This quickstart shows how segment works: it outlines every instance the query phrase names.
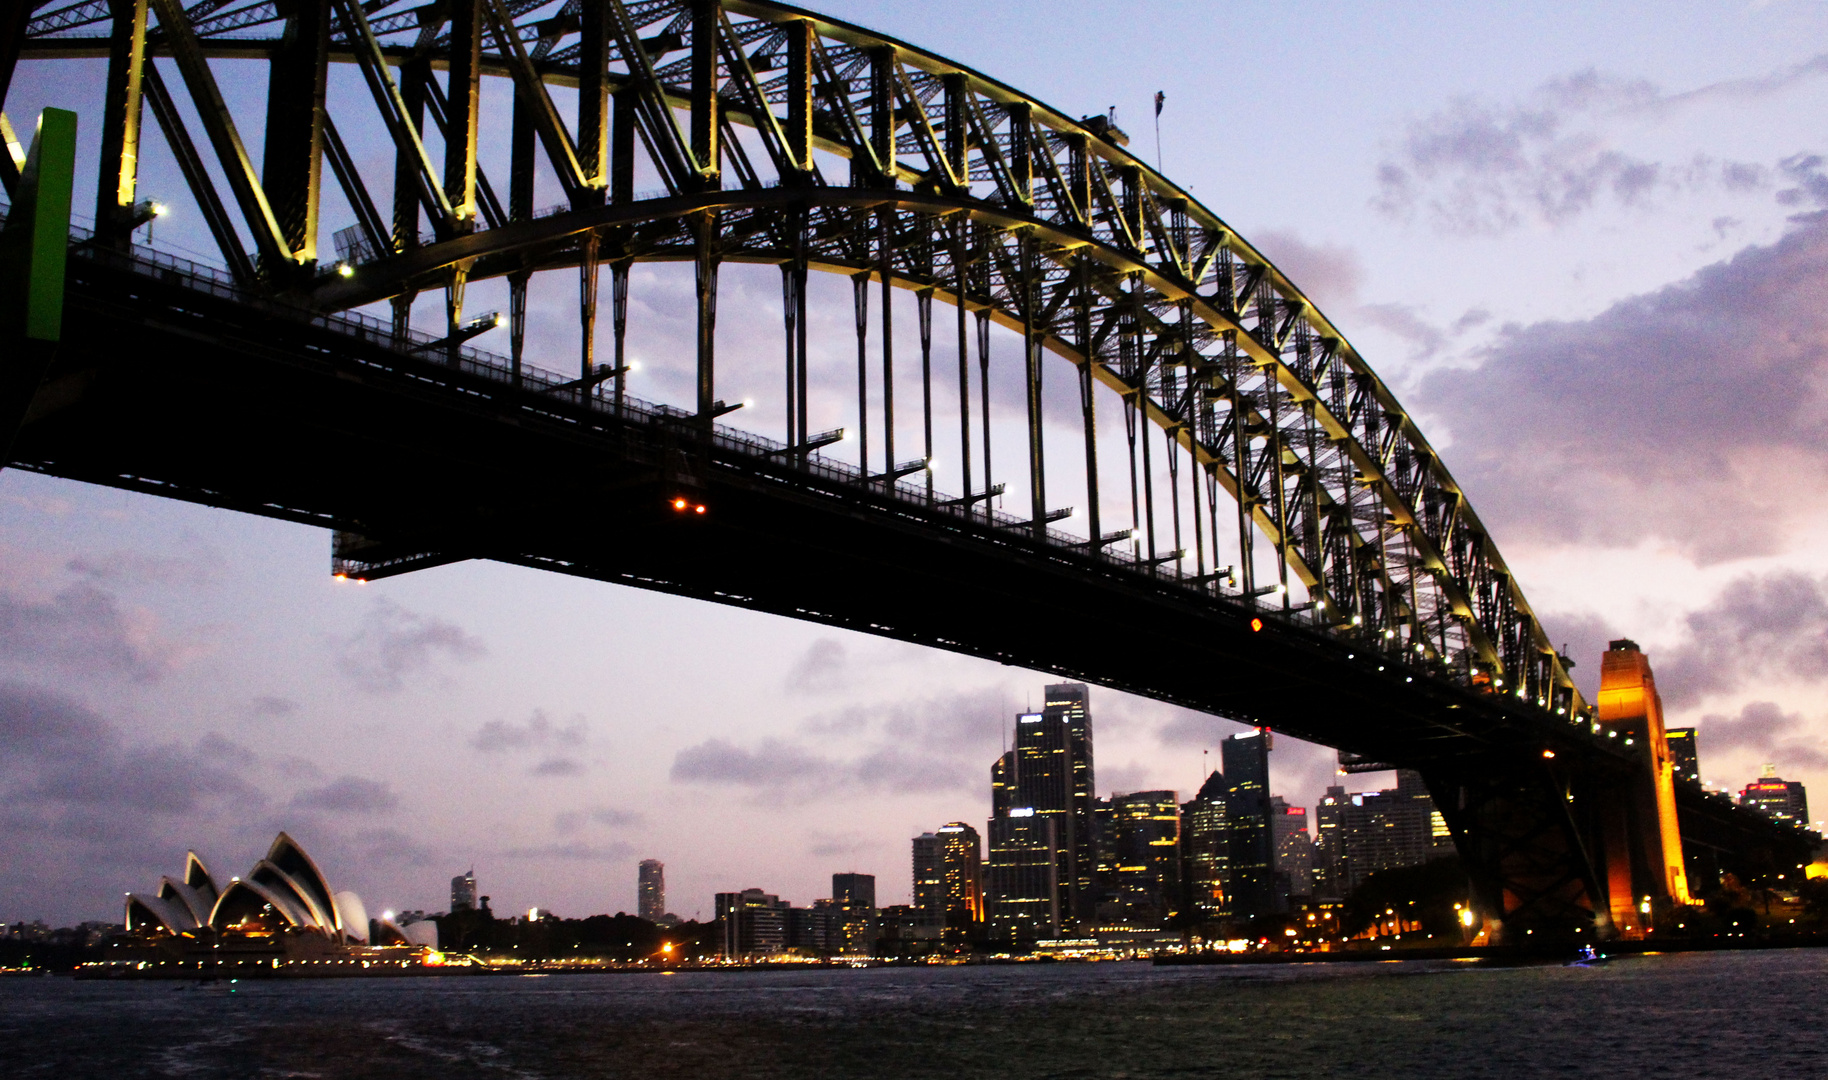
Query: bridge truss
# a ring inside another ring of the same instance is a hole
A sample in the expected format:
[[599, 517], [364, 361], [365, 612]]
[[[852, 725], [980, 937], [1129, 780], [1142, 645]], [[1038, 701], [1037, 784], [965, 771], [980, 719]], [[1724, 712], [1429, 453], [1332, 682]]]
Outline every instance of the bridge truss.
[[[1583, 821], [1567, 807], [1579, 780], [1544, 765], [1546, 744], [1619, 765], [1487, 530], [1408, 413], [1340, 332], [1281, 271], [1211, 211], [1134, 155], [1108, 116], [1074, 119], [985, 76], [907, 44], [800, 9], [752, 0], [86, 0], [64, 5], [0, 3], [0, 106], [19, 59], [107, 58], [95, 229], [73, 274], [105, 297], [133, 273], [186, 284], [189, 300], [133, 285], [145, 302], [244, 328], [244, 352], [280, 317], [303, 342], [331, 328], [367, 369], [521, 413], [615, 435], [615, 450], [680, 492], [695, 492], [735, 469], [757, 484], [841, 493], [943, 533], [1011, 547], [1262, 640], [1279, 637], [1325, 681], [1326, 664], [1373, 665], [1383, 693], [1421, 695], [1405, 714], [1432, 742], [1420, 759], [1489, 906], [1524, 921], [1603, 912]], [[115, 462], [91, 467], [21, 451], [30, 467], [338, 526], [338, 569], [371, 578], [479, 554], [744, 603], [739, 592], [629, 573], [431, 529], [382, 528], [383, 510], [283, 509], [274, 497], [146, 480]], [[730, 262], [780, 267], [783, 327], [781, 440], [725, 429], [717, 374], [719, 269]], [[944, 624], [902, 632], [860, 616], [843, 624], [1074, 674], [1393, 761], [1395, 744], [1228, 689], [1170, 687], [1142, 671], [983, 644]], [[691, 265], [695, 284], [694, 399], [676, 408], [635, 399], [627, 354], [630, 268], [647, 260]], [[808, 277], [815, 269], [849, 278], [857, 338], [856, 427], [844, 445], [809, 426]], [[221, 253], [225, 274], [149, 262], [133, 236], [156, 209], [138, 191], [143, 116], [149, 111]], [[579, 347], [556, 375], [524, 357], [533, 280], [576, 274]], [[991, 326], [1018, 336], [1027, 438], [1015, 465], [992, 455]], [[1045, 376], [1072, 380], [1083, 437], [1082, 491], [1047, 481]], [[919, 334], [919, 415], [919, 447], [898, 446], [894, 342], [894, 289], [914, 294]], [[227, 61], [265, 63], [267, 90], [258, 168], [220, 80]], [[468, 286], [505, 278], [511, 355], [492, 359], [465, 344], [491, 325], [465, 315]], [[392, 177], [374, 177], [342, 132], [382, 130]], [[355, 220], [324, 245], [319, 211], [326, 183], [335, 183]], [[481, 91], [488, 78], [511, 84], [512, 114], [497, 132]], [[444, 319], [429, 333], [412, 323], [419, 294], [442, 294]], [[960, 463], [961, 492], [936, 491], [932, 462], [942, 454]], [[330, 64], [359, 68], [362, 92], [331, 96]], [[1082, 537], [1051, 528], [1069, 497], [1084, 506]], [[1097, 433], [1119, 416], [1127, 455], [1115, 462]], [[956, 365], [956, 402], [936, 398], [935, 365]], [[1015, 515], [994, 508], [1012, 476], [1029, 504]], [[781, 598], [755, 605], [810, 619], [819, 613]], [[599, 310], [607, 307], [611, 356], [597, 357]], [[16, 187], [18, 162], [0, 153], [0, 182]], [[378, 324], [357, 310], [388, 304], [392, 319]]]

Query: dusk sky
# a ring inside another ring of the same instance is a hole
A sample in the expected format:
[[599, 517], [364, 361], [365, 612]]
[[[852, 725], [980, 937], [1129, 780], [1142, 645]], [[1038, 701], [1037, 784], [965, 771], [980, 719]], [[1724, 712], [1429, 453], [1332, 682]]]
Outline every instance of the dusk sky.
[[[1828, 806], [1828, 499], [1828, 76], [1828, 4], [1802, 0], [1572, 4], [827, 2], [817, 8], [964, 63], [1077, 117], [1114, 108], [1139, 157], [1157, 157], [1150, 101], [1163, 90], [1161, 168], [1279, 264], [1394, 387], [1477, 507], [1590, 698], [1607, 639], [1629, 635], [1650, 654], [1672, 726], [1698, 725], [1703, 779], [1737, 791], [1769, 762]], [[5, 470], [0, 483], [0, 921], [119, 919], [121, 893], [152, 888], [195, 846], [220, 878], [246, 872], [284, 828], [372, 910], [446, 907], [450, 876], [472, 867], [499, 911], [545, 907], [567, 917], [635, 909], [635, 862], [664, 860], [671, 911], [710, 918], [714, 892], [757, 886], [801, 904], [827, 895], [834, 870], [876, 873], [881, 904], [909, 899], [909, 837], [956, 819], [984, 827], [989, 769], [1015, 713], [1040, 700], [1047, 675], [748, 612], [495, 564], [463, 563], [362, 586], [331, 580], [327, 532]], [[1196, 787], [1205, 751], [1239, 726], [1107, 690], [1093, 690], [1099, 792]], [[779, 358], [779, 287], [772, 271], [732, 270], [720, 309], [720, 362], [736, 398], [753, 372], [758, 430], [776, 435], [765, 404]], [[640, 268], [631, 289], [642, 397], [684, 400], [690, 287], [677, 268]], [[89, 212], [102, 65], [22, 63], [7, 114], [23, 132], [44, 104], [78, 110], [84, 128], [77, 211]], [[207, 254], [209, 242], [150, 122], [141, 191], [175, 207], [158, 240]], [[1334, 774], [1332, 751], [1278, 738], [1271, 765], [1275, 792], [1310, 808]], [[529, 343], [534, 362], [564, 368], [574, 301], [544, 296]], [[820, 284], [815, 357], [853, 349], [842, 281]], [[265, 72], [225, 70], [243, 131], [258, 131]], [[353, 71], [335, 71], [331, 110], [364, 111]], [[327, 195], [322, 245], [353, 218]], [[368, 139], [357, 153], [380, 169], [389, 151]], [[478, 285], [473, 311], [499, 305]], [[502, 331], [476, 343], [505, 353]]]

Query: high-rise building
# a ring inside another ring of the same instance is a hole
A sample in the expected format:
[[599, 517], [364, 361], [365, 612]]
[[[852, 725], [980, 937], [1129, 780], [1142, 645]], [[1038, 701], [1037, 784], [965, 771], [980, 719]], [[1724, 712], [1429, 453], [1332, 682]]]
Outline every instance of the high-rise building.
[[1783, 780], [1775, 775], [1775, 766], [1767, 765], [1761, 778], [1749, 784], [1743, 789], [1739, 800], [1741, 805], [1751, 807], [1778, 821], [1807, 824], [1808, 814], [1805, 788], [1801, 782]]
[[[1003, 819], [1022, 811], [1054, 822], [1056, 899], [1054, 906], [1061, 925], [1092, 918], [1096, 902], [1094, 887], [1096, 869], [1092, 722], [1087, 688], [1081, 684], [1049, 684], [1043, 710], [1017, 716], [1014, 744], [992, 767], [992, 818]], [[1033, 839], [1033, 830], [1025, 827], [1010, 834], [1020, 833]]]
[[983, 919], [984, 911], [982, 884], [982, 849], [979, 835], [973, 827], [961, 822], [951, 822], [936, 831], [939, 860], [941, 911], [943, 925], [964, 935]]
[[665, 921], [666, 910], [664, 878], [664, 863], [655, 859], [643, 859], [638, 865], [638, 887], [637, 904], [639, 918], [658, 924]]
[[991, 775], [992, 805], [992, 817], [1005, 817], [1016, 804], [1016, 751], [1005, 751], [992, 766]]
[[1215, 770], [1208, 777], [1194, 798], [1182, 806], [1182, 868], [1186, 901], [1201, 919], [1215, 919], [1228, 913], [1229, 833], [1227, 826], [1225, 781], [1222, 773]]
[[1314, 894], [1317, 899], [1341, 900], [1350, 892], [1346, 863], [1347, 808], [1352, 804], [1343, 786], [1329, 786], [1316, 808], [1313, 869]]
[[1452, 839], [1419, 773], [1409, 770], [1397, 770], [1397, 788], [1348, 794], [1341, 788], [1330, 788], [1315, 814], [1321, 834], [1319, 852], [1332, 896], [1346, 897], [1374, 872], [1405, 866], [1418, 865], [1453, 853]]
[[1286, 887], [1286, 894], [1290, 899], [1314, 896], [1313, 871], [1314, 844], [1307, 828], [1305, 807], [1291, 806], [1280, 796], [1272, 796], [1271, 805], [1272, 836], [1275, 850], [1275, 869], [1279, 889]]
[[1267, 728], [1231, 736], [1221, 744], [1222, 771], [1226, 784], [1226, 808], [1229, 837], [1229, 863], [1232, 902], [1231, 914], [1242, 919], [1277, 914], [1276, 893], [1273, 880], [1274, 848], [1271, 828], [1268, 762], [1272, 737]]
[[469, 910], [475, 910], [477, 906], [477, 891], [475, 874], [473, 868], [464, 874], [454, 877], [451, 881], [450, 912]]
[[1156, 927], [1178, 914], [1182, 901], [1180, 855], [1180, 807], [1174, 791], [1157, 790], [1110, 796], [1099, 837], [1109, 902], [1100, 906], [1100, 922], [1110, 915], [1130, 926]]
[[715, 899], [719, 936], [719, 954], [728, 959], [748, 959], [781, 953], [788, 947], [790, 926], [790, 905], [781, 901], [777, 895], [764, 893], [761, 889], [752, 888], [738, 892], [717, 893]]
[[1701, 782], [1698, 761], [1697, 729], [1693, 728], [1678, 728], [1666, 730], [1667, 746], [1672, 763], [1674, 782], [1700, 786]]
[[860, 910], [874, 909], [876, 905], [875, 875], [850, 872], [832, 874], [832, 898], [835, 902]]
[[913, 905], [933, 926], [943, 925], [944, 899], [944, 886], [939, 839], [936, 834], [928, 832], [912, 839], [912, 889]]
[[990, 938], [1005, 943], [1029, 942], [1057, 936], [1061, 926], [1058, 873], [1059, 860], [1058, 817], [1043, 817], [1028, 807], [1018, 807], [988, 822], [989, 858], [987, 868], [986, 913]]

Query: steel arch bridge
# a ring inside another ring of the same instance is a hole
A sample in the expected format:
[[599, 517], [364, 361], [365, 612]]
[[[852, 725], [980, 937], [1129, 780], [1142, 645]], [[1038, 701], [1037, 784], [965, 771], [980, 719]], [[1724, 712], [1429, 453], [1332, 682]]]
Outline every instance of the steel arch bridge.
[[[1484, 907], [1515, 927], [1606, 923], [1604, 831], [1585, 813], [1632, 759], [1604, 737], [1487, 531], [1444, 464], [1390, 390], [1301, 290], [1211, 210], [1134, 155], [1108, 117], [1073, 118], [941, 56], [802, 9], [751, 0], [90, 0], [60, 6], [9, 0], [0, 34], [0, 96], [21, 60], [106, 59], [95, 226], [71, 252], [67, 340], [19, 432], [13, 459], [29, 469], [335, 527], [338, 572], [372, 578], [470, 557], [499, 559], [776, 611], [1088, 679], [1334, 745], [1366, 762], [1422, 768], [1473, 874]], [[716, 366], [720, 267], [733, 262], [781, 269], [784, 413], [777, 440], [725, 427]], [[630, 267], [646, 260], [689, 264], [695, 284], [694, 400], [668, 407], [634, 397], [626, 353]], [[855, 431], [811, 430], [808, 277], [816, 269], [850, 278], [856, 331]], [[227, 270], [178, 263], [135, 241], [156, 207], [138, 191], [143, 119], [149, 111]], [[525, 357], [529, 289], [555, 274], [578, 281], [578, 348], [557, 374]], [[993, 456], [991, 326], [1017, 338], [1026, 436], [1019, 454]], [[919, 447], [898, 447], [894, 342], [894, 289], [914, 294], [919, 344]], [[1076, 385], [1074, 489], [1048, 482], [1044, 374]], [[259, 165], [220, 78], [233, 61], [267, 68]], [[511, 355], [491, 357], [465, 343], [496, 323], [465, 314], [467, 287], [505, 278]], [[1685, 804], [1701, 843], [1729, 851], [1756, 824], [1696, 797]], [[392, 156], [391, 178], [366, 171], [342, 133], [367, 127]], [[326, 246], [318, 219], [330, 183], [354, 219]], [[443, 295], [438, 326], [412, 325], [420, 293]], [[1052, 529], [1068, 499], [1083, 507], [1083, 537]], [[936, 491], [933, 461], [956, 460], [961, 491]], [[359, 69], [360, 90], [331, 94], [330, 65]], [[599, 308], [608, 306], [610, 356], [597, 357]], [[489, 84], [510, 86], [511, 109], [487, 108]], [[1027, 504], [1014, 515], [993, 505], [1012, 486]], [[0, 179], [16, 189], [19, 163], [0, 153]]]

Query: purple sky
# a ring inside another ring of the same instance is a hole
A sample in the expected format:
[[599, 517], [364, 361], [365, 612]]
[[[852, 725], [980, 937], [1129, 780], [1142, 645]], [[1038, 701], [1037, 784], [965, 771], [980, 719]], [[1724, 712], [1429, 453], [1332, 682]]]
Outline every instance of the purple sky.
[[[1136, 151], [1155, 156], [1148, 102], [1164, 89], [1163, 167], [1280, 263], [1397, 389], [1488, 521], [1553, 637], [1568, 643], [1589, 694], [1606, 639], [1629, 634], [1651, 654], [1673, 722], [1699, 724], [1704, 778], [1737, 789], [1769, 762], [1828, 797], [1823, 481], [1828, 478], [1828, 187], [1820, 122], [1828, 96], [1827, 9], [1819, 3], [1568, 4], [1450, 9], [1431, 4], [851, 3], [820, 7], [969, 64], [1077, 116], [1115, 107]], [[710, 914], [712, 892], [756, 885], [803, 903], [827, 894], [833, 870], [875, 872], [884, 904], [907, 899], [910, 835], [988, 814], [987, 773], [1012, 714], [1040, 698], [1045, 676], [867, 637], [527, 570], [470, 563], [365, 586], [330, 581], [326, 533], [13, 472], [0, 472], [0, 921], [118, 918], [120, 893], [154, 886], [195, 845], [220, 875], [244, 873], [283, 827], [372, 908], [444, 907], [448, 878], [472, 865], [499, 909], [550, 908], [566, 916], [633, 909], [636, 860], [664, 859], [674, 912]], [[1107, 691], [1094, 690], [1100, 792], [1196, 785], [1204, 750], [1236, 726]], [[759, 401], [752, 427], [772, 435], [779, 292], [770, 272], [734, 270], [720, 308], [720, 378]], [[641, 268], [633, 286], [639, 395], [682, 401], [689, 282], [677, 268]], [[96, 64], [24, 65], [9, 115], [20, 128], [45, 103], [78, 109], [91, 156], [99, 117]], [[209, 250], [155, 129], [148, 134], [142, 192], [174, 204], [160, 243]], [[1279, 739], [1272, 765], [1277, 792], [1309, 806], [1332, 776], [1331, 752]], [[837, 371], [851, 346], [842, 281], [816, 282], [815, 363]], [[535, 294], [534, 356], [568, 365], [574, 301], [558, 285]], [[258, 130], [262, 81], [223, 64], [244, 130]], [[359, 80], [337, 71], [331, 109], [355, 116]], [[816, 397], [830, 424], [843, 423], [841, 394]], [[328, 197], [325, 234], [352, 219]], [[473, 288], [474, 311], [500, 306], [488, 285]], [[383, 154], [357, 131], [358, 157]]]

